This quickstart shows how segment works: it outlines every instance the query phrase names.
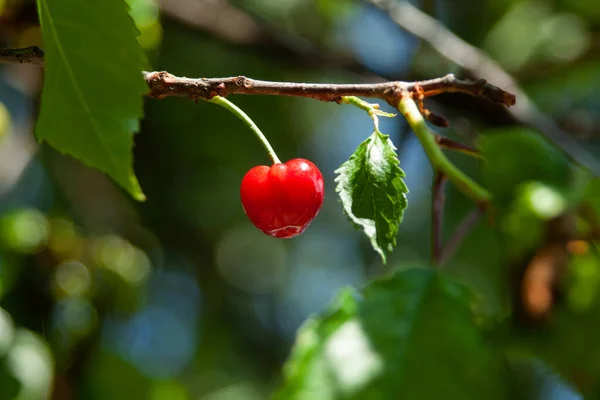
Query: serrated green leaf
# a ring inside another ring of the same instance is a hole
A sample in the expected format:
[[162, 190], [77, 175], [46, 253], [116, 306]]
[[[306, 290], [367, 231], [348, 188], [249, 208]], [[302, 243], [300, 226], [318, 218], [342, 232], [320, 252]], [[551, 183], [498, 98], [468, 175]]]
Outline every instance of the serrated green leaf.
[[471, 308], [474, 297], [462, 286], [430, 269], [419, 268], [400, 271], [388, 278], [372, 282], [359, 294], [347, 289], [340, 293], [334, 303], [321, 317], [310, 319], [300, 330], [292, 353], [284, 368], [284, 382], [275, 395], [275, 399], [298, 400], [316, 400], [351, 399], [369, 400], [406, 399], [499, 399], [506, 398], [502, 357], [487, 344], [480, 329], [475, 323]]
[[360, 227], [369, 238], [374, 250], [378, 252], [385, 264], [388, 255], [396, 244], [396, 236], [407, 205], [406, 193], [408, 189], [402, 179], [405, 175], [401, 168], [393, 144], [387, 135], [375, 131], [368, 139], [361, 143], [351, 157], [335, 172], [340, 175], [336, 178], [337, 185], [336, 190], [340, 197], [345, 213], [356, 226]]
[[133, 135], [139, 128], [138, 120], [143, 114], [143, 95], [148, 89], [141, 74], [146, 64], [146, 57], [135, 39], [138, 33], [127, 11], [126, 3], [122, 0], [37, 0], [45, 49], [45, 75], [40, 112], [36, 127], [36, 135], [40, 141], [46, 141], [57, 150], [70, 155], [105, 173], [137, 199], [143, 200], [144, 196], [133, 172]]

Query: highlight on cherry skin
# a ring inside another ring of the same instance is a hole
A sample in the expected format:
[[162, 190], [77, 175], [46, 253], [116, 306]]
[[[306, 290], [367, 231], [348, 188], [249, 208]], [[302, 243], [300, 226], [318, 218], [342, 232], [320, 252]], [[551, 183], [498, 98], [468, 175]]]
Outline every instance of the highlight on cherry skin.
[[278, 238], [292, 238], [302, 233], [316, 216], [321, 208], [324, 198], [324, 184], [322, 175], [318, 167], [308, 160], [298, 158], [282, 163], [275, 163], [271, 167], [263, 165], [254, 167], [247, 172], [242, 181], [240, 191], [242, 205], [247, 216], [256, 227], [266, 234]]

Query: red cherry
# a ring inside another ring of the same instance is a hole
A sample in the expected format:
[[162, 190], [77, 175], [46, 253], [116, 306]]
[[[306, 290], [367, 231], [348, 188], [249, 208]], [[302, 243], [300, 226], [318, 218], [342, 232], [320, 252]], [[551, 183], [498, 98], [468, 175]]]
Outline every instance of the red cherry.
[[256, 166], [249, 170], [243, 178], [240, 191], [243, 208], [248, 217], [255, 226], [266, 234], [278, 238], [291, 238], [302, 233], [318, 213], [322, 205], [324, 197], [324, 184], [322, 174], [312, 162], [299, 158], [283, 163], [278, 163], [271, 166]]

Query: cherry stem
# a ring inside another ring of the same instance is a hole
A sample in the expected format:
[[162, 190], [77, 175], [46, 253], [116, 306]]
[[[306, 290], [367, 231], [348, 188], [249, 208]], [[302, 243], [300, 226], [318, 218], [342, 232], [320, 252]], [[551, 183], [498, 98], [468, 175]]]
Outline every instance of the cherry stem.
[[353, 96], [342, 96], [338, 102], [341, 104], [348, 104], [353, 105], [367, 112], [372, 119], [374, 123], [375, 131], [380, 133], [379, 128], [379, 121], [378, 116], [392, 118], [396, 116], [396, 114], [384, 112], [379, 109], [379, 104], [375, 103], [369, 103], [357, 97]]
[[398, 110], [402, 113], [420, 142], [434, 169], [445, 176], [447, 180], [451, 183], [479, 206], [486, 207], [490, 205], [492, 196], [490, 192], [481, 186], [461, 171], [445, 156], [436, 140], [436, 136], [427, 125], [417, 105], [411, 97], [409, 93], [405, 92], [400, 99], [398, 106]]
[[281, 162], [266, 137], [258, 127], [246, 113], [234, 104], [225, 98], [220, 96], [214, 96], [210, 99], [206, 101], [208, 101], [221, 106], [225, 108], [235, 115], [246, 124], [259, 140], [261, 142], [274, 164], [280, 164]]

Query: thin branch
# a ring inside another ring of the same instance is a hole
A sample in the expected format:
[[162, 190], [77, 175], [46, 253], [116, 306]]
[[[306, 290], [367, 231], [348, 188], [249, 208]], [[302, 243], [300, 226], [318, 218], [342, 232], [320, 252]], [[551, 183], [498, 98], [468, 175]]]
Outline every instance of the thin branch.
[[369, 103], [354, 96], [345, 96], [340, 99], [339, 104], [348, 104], [353, 105], [367, 112], [369, 116], [370, 116], [374, 123], [374, 128], [376, 132], [379, 132], [379, 121], [378, 116], [392, 118], [396, 116], [396, 114], [384, 112], [379, 109], [379, 104], [375, 103]]
[[31, 47], [24, 48], [18, 49], [0, 49], [0, 63], [9, 64], [26, 64], [38, 66], [43, 66], [44, 60], [44, 51], [35, 45]]
[[438, 21], [423, 12], [407, 1], [387, 0], [362, 0], [366, 3], [374, 6], [388, 14], [391, 19], [401, 28], [429, 43], [437, 52], [475, 76], [488, 78], [517, 96], [519, 100], [519, 104], [508, 111], [518, 121], [534, 128], [543, 134], [575, 161], [591, 170], [596, 175], [600, 175], [600, 161], [593, 156], [566, 131], [556, 124], [554, 120], [539, 110], [535, 104], [517, 83], [512, 76], [502, 69], [502, 67], [482, 51], [461, 39]]
[[479, 158], [483, 158], [482, 154], [479, 150], [474, 147], [439, 135], [436, 136], [436, 141], [440, 147], [446, 149], [456, 151], [470, 156]]
[[145, 72], [144, 77], [151, 88], [150, 97], [162, 98], [171, 96], [209, 99], [216, 94], [223, 97], [231, 94], [292, 96], [309, 98], [329, 102], [333, 101], [339, 102], [342, 96], [352, 96], [383, 99], [395, 108], [400, 94], [404, 92], [415, 93], [419, 87], [425, 97], [433, 96], [443, 93], [463, 93], [482, 98], [507, 106], [515, 105], [515, 96], [483, 80], [475, 82], [460, 80], [451, 75], [425, 81], [413, 82], [394, 81], [390, 82], [370, 84], [327, 84], [279, 82], [256, 80], [242, 76], [221, 78], [194, 78], [177, 77], [165, 71], [161, 72]]
[[[397, 81], [369, 84], [328, 84], [281, 82], [257, 80], [242, 76], [218, 78], [196, 78], [178, 77], [165, 71], [144, 72], [143, 76], [150, 89], [148, 96], [160, 99], [167, 97], [185, 97], [208, 100], [217, 95], [223, 97], [234, 94], [257, 95], [271, 95], [305, 97], [328, 102], [334, 101], [339, 102], [343, 96], [354, 96], [383, 99], [395, 107], [400, 94], [406, 92], [422, 94], [425, 98], [444, 93], [463, 93], [482, 98], [507, 106], [515, 105], [515, 96], [483, 80], [474, 82], [456, 79], [452, 74], [439, 78], [417, 82], [407, 82]], [[17, 62], [43, 66], [43, 51], [35, 46], [25, 49], [13, 49], [1, 50], [5, 58], [0, 58], [0, 62]]]
[[432, 190], [432, 216], [431, 239], [431, 260], [434, 265], [438, 265], [442, 252], [443, 217], [444, 213], [445, 194], [444, 193], [446, 179], [440, 171], [435, 171]]
[[484, 213], [484, 207], [478, 207], [468, 214], [457, 228], [443, 250], [440, 257], [438, 265], [441, 267], [453, 256], [466, 237]]
[[411, 97], [409, 93], [405, 93], [401, 98], [397, 106], [398, 110], [402, 113], [408, 123], [419, 140], [434, 170], [443, 174], [451, 183], [479, 206], [486, 208], [490, 205], [492, 196], [490, 192], [485, 189], [455, 166], [445, 155], [442, 151], [436, 140], [436, 136], [430, 129], [426, 123], [415, 102]]

